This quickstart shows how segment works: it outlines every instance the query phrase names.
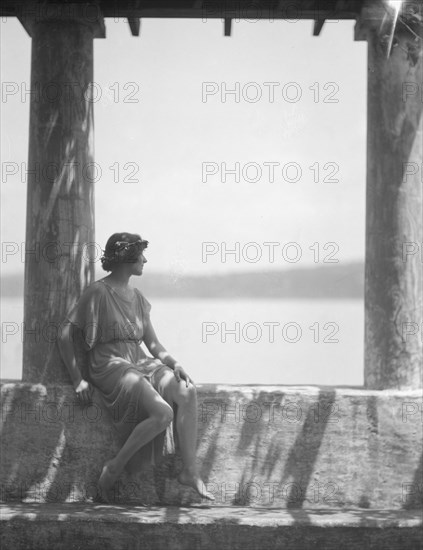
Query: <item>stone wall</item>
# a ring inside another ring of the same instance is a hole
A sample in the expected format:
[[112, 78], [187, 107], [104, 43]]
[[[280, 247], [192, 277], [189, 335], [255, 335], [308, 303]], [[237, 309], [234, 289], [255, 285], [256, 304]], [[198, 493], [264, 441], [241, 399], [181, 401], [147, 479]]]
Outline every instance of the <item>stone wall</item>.
[[[422, 468], [422, 423], [423, 411], [421, 391], [370, 391], [346, 388], [271, 386], [224, 386], [198, 385], [198, 419], [199, 423], [198, 458], [203, 478], [216, 499], [215, 506], [239, 506], [301, 508], [377, 508], [404, 509], [421, 507], [423, 491]], [[120, 444], [115, 428], [96, 395], [91, 405], [77, 405], [72, 386], [6, 383], [1, 386], [2, 404], [1, 499], [43, 502], [94, 501], [98, 499], [96, 483], [105, 460], [113, 456]], [[186, 505], [202, 502], [194, 491], [179, 484], [176, 479], [180, 464], [179, 456], [169, 455], [157, 469], [148, 465], [141, 473], [125, 473], [114, 487], [115, 502], [159, 505]]]

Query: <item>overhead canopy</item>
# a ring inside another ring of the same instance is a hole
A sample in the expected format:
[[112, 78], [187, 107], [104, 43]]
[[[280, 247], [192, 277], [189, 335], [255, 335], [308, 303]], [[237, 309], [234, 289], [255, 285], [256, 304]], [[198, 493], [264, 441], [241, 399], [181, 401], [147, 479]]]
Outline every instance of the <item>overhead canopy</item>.
[[11, 2], [5, 2], [1, 9], [2, 16], [16, 16], [27, 29], [27, 18], [36, 16], [37, 10], [54, 19], [55, 9], [60, 16], [67, 10], [71, 11], [73, 6], [78, 4], [86, 6], [88, 17], [94, 17], [96, 13], [100, 17], [127, 18], [132, 35], [139, 36], [141, 18], [182, 18], [223, 19], [225, 23], [225, 34], [230, 35], [230, 23], [232, 19], [246, 19], [250, 20], [267, 19], [279, 19], [292, 21], [306, 19], [315, 21], [314, 34], [318, 35], [326, 19], [356, 19], [359, 15], [363, 4], [363, 0], [227, 0], [100, 0], [89, 2], [78, 0], [66, 3], [56, 1], [24, 0]]

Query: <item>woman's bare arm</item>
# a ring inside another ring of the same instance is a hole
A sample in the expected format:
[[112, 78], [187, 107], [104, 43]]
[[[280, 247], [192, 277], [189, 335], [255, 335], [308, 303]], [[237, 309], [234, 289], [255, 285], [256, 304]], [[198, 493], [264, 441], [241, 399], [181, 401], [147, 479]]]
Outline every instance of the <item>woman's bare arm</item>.
[[82, 331], [73, 326], [69, 323], [61, 325], [61, 331], [58, 343], [59, 350], [63, 360], [67, 368], [74, 387], [78, 397], [82, 399], [83, 402], [89, 402], [91, 398], [91, 389], [89, 383], [82, 378], [81, 371], [78, 365], [78, 357], [81, 357], [85, 353], [81, 346], [82, 342]]
[[152, 355], [170, 368], [174, 370], [176, 378], [178, 382], [182, 379], [186, 381], [186, 385], [193, 382], [192, 380], [184, 370], [181, 364], [175, 359], [171, 355], [160, 342], [153, 327], [150, 318], [145, 329], [143, 340], [147, 348]]

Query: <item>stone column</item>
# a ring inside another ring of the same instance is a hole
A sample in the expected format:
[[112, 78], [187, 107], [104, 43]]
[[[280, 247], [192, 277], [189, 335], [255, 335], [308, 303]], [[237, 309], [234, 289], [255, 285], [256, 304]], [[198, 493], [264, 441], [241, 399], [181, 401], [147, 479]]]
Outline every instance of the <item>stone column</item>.
[[93, 18], [93, 11], [84, 13], [85, 5], [66, 4], [66, 12], [50, 10], [45, 14], [39, 13], [24, 25], [32, 37], [31, 84], [25, 267], [23, 347], [23, 381], [35, 383], [71, 382], [57, 348], [58, 327], [70, 305], [80, 296], [82, 290], [94, 279], [94, 262], [99, 253], [94, 243], [94, 182], [96, 177], [93, 152], [93, 38], [101, 35], [102, 22]]
[[422, 258], [423, 254], [422, 219], [422, 154], [423, 150], [422, 133], [423, 86], [422, 67], [422, 41], [412, 33], [412, 20], [407, 20], [409, 29], [398, 19], [393, 37], [393, 27], [385, 8], [382, 13], [375, 14], [374, 21], [361, 20], [361, 32], [365, 28], [368, 45], [368, 115], [366, 216], [365, 301], [365, 387], [371, 389], [417, 389], [422, 387]]

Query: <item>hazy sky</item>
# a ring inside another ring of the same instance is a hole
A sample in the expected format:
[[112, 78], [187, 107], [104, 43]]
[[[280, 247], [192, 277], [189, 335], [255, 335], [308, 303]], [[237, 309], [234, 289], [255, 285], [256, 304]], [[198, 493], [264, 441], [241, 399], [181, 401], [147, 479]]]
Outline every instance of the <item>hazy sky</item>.
[[[147, 255], [150, 269], [170, 271], [176, 274], [311, 266], [318, 247], [321, 253], [319, 260], [336, 248], [323, 249], [325, 243], [334, 242], [339, 249], [334, 256], [342, 262], [364, 259], [365, 158], [366, 138], [366, 43], [353, 41], [353, 22], [327, 22], [320, 37], [312, 37], [312, 22], [233, 22], [231, 38], [224, 37], [222, 21], [144, 19], [140, 37], [131, 37], [127, 22], [106, 20], [107, 39], [95, 39], [94, 79], [102, 97], [95, 103], [95, 159], [102, 172], [96, 187], [96, 241], [102, 245], [113, 231], [138, 231], [151, 242]], [[1, 178], [2, 242], [23, 242], [25, 233], [26, 182], [22, 183], [22, 163], [27, 163], [28, 145], [29, 101], [21, 98], [22, 83], [29, 88], [30, 66], [30, 39], [15, 19], [1, 22], [1, 82], [16, 82], [20, 92], [12, 96], [2, 95], [2, 166], [13, 161], [19, 167], [17, 175]], [[229, 255], [225, 264], [220, 255], [223, 242], [231, 249], [239, 241], [241, 252], [239, 264]], [[18, 254], [1, 264], [5, 273], [24, 269]], [[239, 162], [240, 182], [229, 172], [224, 183], [221, 168], [234, 169]], [[209, 247], [216, 254], [201, 258], [204, 242], [218, 243]], [[239, 100], [223, 91], [239, 87]], [[283, 256], [292, 258], [301, 251], [301, 260], [290, 264]], [[271, 264], [269, 242], [277, 243]], [[208, 83], [209, 96], [202, 94], [204, 83]], [[288, 242], [297, 242], [294, 248], [282, 248]], [[263, 255], [256, 263], [251, 262], [259, 252]], [[242, 247], [249, 242], [257, 243], [247, 249]]]

